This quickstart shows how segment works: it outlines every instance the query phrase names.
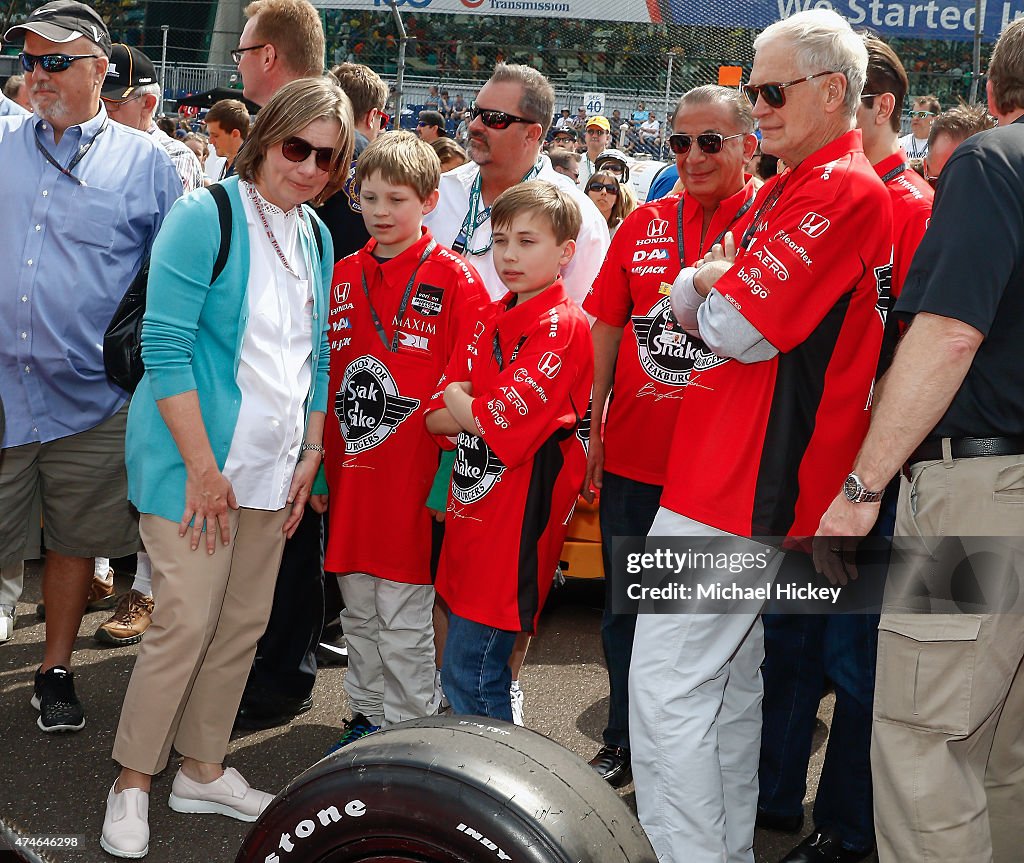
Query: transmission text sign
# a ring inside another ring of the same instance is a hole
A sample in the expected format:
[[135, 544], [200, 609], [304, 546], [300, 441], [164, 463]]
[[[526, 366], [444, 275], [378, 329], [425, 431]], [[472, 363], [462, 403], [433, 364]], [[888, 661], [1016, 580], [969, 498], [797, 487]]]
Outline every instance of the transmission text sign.
[[[636, 22], [660, 21], [656, 0], [566, 0], [397, 0], [396, 6], [400, 12], [417, 12], [544, 17]], [[323, 8], [334, 8], [387, 11], [391, 8], [386, 0], [314, 0], [314, 5]], [[648, 6], [655, 8], [654, 18]]]
[[[397, 0], [398, 11], [432, 13], [569, 18], [580, 20], [670, 23], [697, 26], [761, 29], [796, 12], [813, 8], [829, 8], [846, 17], [854, 27], [870, 29], [884, 36], [944, 39], [973, 39], [975, 24], [975, 0], [750, 0], [738, 3], [733, 0]], [[1009, 22], [1024, 15], [1024, 0], [981, 0], [983, 32], [986, 39], [994, 40]], [[388, 0], [315, 0], [314, 5], [329, 8], [388, 11]]]

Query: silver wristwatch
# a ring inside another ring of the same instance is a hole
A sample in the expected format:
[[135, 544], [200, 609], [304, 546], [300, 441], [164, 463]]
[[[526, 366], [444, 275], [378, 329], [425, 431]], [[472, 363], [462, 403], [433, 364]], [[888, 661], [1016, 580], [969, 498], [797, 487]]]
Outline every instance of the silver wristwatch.
[[857, 503], [867, 502], [872, 503], [880, 501], [883, 497], [884, 491], [871, 491], [866, 488], [859, 476], [855, 473], [851, 472], [844, 481], [843, 490], [846, 497], [850, 502]]

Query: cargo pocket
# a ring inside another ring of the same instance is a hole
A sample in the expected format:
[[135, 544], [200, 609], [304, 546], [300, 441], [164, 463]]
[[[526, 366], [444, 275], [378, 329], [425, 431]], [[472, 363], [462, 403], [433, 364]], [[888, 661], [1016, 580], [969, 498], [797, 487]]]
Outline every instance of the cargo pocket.
[[921, 729], [955, 735], [966, 735], [971, 729], [970, 709], [978, 638], [983, 617], [977, 615], [884, 614], [879, 625], [878, 658], [875, 706], [875, 718]]
[[1018, 463], [1007, 467], [999, 471], [996, 478], [993, 495], [996, 502], [1024, 505], [1024, 463]]

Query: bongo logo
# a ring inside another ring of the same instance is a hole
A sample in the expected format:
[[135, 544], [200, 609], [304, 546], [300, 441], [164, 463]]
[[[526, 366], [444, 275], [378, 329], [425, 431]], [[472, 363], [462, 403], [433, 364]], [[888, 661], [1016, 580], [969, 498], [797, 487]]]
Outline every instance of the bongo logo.
[[416, 411], [420, 404], [418, 399], [400, 396], [395, 380], [385, 365], [372, 355], [364, 355], [350, 363], [346, 370], [335, 398], [334, 408], [346, 446], [346, 454], [353, 455], [369, 450], [381, 444], [407, 419]]

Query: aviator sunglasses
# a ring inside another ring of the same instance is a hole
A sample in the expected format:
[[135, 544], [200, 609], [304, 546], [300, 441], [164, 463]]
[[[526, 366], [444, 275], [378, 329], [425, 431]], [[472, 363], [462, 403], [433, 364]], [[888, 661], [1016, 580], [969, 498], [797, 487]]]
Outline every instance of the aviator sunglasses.
[[720, 153], [724, 146], [724, 142], [731, 139], [744, 137], [746, 133], [741, 133], [725, 136], [719, 133], [703, 133], [694, 137], [688, 134], [674, 133], [668, 137], [669, 146], [673, 153], [679, 155], [688, 153], [694, 141], [703, 153], [711, 155]]
[[284, 140], [281, 145], [282, 153], [286, 159], [292, 162], [299, 163], [305, 162], [309, 157], [311, 153], [315, 153], [315, 165], [320, 170], [326, 172], [331, 169], [334, 158], [334, 149], [330, 147], [315, 148], [310, 143], [299, 137], [291, 137]]
[[744, 94], [752, 106], [756, 105], [759, 95], [769, 107], [776, 109], [781, 108], [786, 104], [785, 90], [790, 87], [825, 75], [836, 74], [832, 71], [822, 71], [796, 80], [785, 82], [770, 82], [758, 85], [746, 84], [742, 86]]
[[499, 130], [507, 129], [511, 124], [515, 123], [534, 124], [536, 121], [514, 115], [506, 112], [495, 110], [482, 109], [475, 105], [471, 112], [473, 120], [479, 118], [484, 125], [489, 128]]
[[25, 52], [21, 52], [19, 56], [22, 68], [28, 73], [32, 72], [36, 65], [40, 65], [49, 74], [62, 72], [68, 69], [74, 61], [81, 59], [96, 59], [98, 55], [78, 55], [54, 54], [36, 55]]

